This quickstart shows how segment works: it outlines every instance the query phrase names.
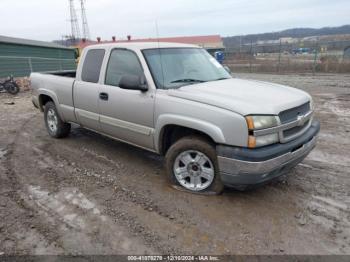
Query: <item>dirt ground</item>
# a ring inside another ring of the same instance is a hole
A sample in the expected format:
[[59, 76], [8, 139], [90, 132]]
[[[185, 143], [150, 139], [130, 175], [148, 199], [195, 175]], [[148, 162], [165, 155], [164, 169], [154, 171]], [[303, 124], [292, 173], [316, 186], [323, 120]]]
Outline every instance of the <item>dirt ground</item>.
[[163, 159], [156, 155], [76, 127], [68, 138], [61, 140], [50, 139], [45, 129], [42, 114], [31, 105], [30, 92], [22, 92], [14, 98], [2, 92], [0, 101], [0, 254], [216, 254], [350, 254], [350, 75], [323, 75], [311, 76], [289, 75], [262, 75], [242, 74], [238, 76], [286, 84], [306, 90], [313, 95], [316, 105], [316, 117], [321, 120], [322, 127], [317, 148], [283, 180], [249, 192], [240, 192], [228, 189], [221, 196], [200, 196], [177, 191], [168, 186], [163, 169]]

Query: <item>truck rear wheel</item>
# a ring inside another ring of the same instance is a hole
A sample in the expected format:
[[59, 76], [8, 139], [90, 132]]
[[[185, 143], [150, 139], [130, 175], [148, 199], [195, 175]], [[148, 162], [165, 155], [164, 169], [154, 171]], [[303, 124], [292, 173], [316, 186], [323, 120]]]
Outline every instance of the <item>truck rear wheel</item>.
[[166, 171], [169, 179], [172, 184], [177, 185], [190, 192], [195, 193], [211, 193], [218, 194], [222, 193], [224, 187], [221, 181], [218, 166], [216, 151], [214, 147], [204, 139], [194, 136], [186, 137], [179, 140], [170, 147], [165, 157], [166, 165]]
[[45, 104], [44, 115], [44, 119], [47, 130], [50, 136], [56, 138], [62, 138], [66, 137], [70, 133], [71, 125], [62, 121], [57, 111], [56, 107], [54, 103], [50, 101]]

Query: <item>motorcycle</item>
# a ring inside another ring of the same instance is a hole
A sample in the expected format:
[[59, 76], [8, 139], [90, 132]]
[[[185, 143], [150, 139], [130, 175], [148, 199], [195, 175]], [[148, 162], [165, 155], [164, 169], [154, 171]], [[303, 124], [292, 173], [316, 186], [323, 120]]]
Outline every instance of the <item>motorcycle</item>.
[[4, 91], [9, 93], [13, 95], [17, 94], [20, 90], [19, 86], [17, 84], [14, 80], [12, 76], [11, 75], [8, 79], [3, 82], [0, 82], [0, 92], [4, 92]]

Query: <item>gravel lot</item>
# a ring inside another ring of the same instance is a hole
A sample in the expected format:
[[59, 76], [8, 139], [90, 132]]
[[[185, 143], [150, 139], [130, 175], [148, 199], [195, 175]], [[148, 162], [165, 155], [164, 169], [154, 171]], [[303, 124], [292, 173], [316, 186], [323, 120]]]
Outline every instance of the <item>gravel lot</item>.
[[163, 169], [163, 159], [156, 155], [76, 127], [67, 139], [55, 140], [50, 138], [45, 129], [42, 114], [32, 106], [29, 92], [23, 92], [14, 97], [1, 93], [0, 101], [0, 254], [77, 254], [294, 254], [350, 254], [350, 75], [268, 75], [242, 74], [238, 76], [286, 84], [306, 90], [313, 95], [316, 105], [316, 117], [321, 120], [322, 127], [317, 148], [283, 180], [249, 192], [226, 191], [221, 196], [199, 196], [178, 191], [168, 186]]

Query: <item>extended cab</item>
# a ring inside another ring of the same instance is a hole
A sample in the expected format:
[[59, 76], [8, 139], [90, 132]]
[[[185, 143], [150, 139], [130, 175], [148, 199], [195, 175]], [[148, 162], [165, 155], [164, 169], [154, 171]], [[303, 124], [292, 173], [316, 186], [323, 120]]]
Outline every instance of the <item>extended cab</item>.
[[285, 173], [304, 159], [315, 146], [320, 126], [319, 122], [313, 119], [313, 99], [306, 93], [300, 90], [277, 84], [233, 78], [220, 64], [203, 49], [192, 45], [161, 43], [115, 43], [111, 44], [96, 45], [85, 48], [76, 72], [46, 73], [47, 74], [33, 73], [31, 77], [34, 105], [44, 112], [44, 119], [48, 132], [52, 137], [61, 138], [69, 134], [71, 122], [88, 129], [165, 156], [166, 170], [171, 182], [191, 192], [210, 191], [220, 193], [225, 185], [231, 187], [242, 188], [252, 185], [265, 183]]

